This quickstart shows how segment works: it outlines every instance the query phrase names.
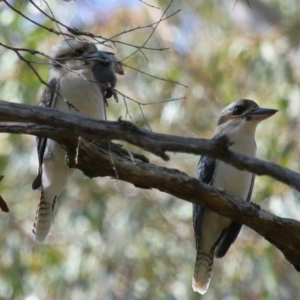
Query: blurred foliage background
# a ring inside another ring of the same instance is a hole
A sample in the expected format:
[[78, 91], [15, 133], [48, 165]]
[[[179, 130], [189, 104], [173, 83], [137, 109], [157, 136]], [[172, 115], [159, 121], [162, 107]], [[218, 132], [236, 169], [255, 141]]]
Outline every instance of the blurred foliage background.
[[[108, 178], [88, 179], [79, 171], [73, 176], [58, 202], [51, 234], [43, 245], [32, 241], [31, 232], [39, 193], [30, 189], [36, 173], [37, 159], [34, 136], [0, 134], [0, 172], [6, 177], [0, 184], [0, 193], [9, 205], [10, 212], [0, 216], [0, 299], [177, 299], [298, 299], [300, 290], [299, 275], [278, 250], [253, 231], [245, 227], [224, 259], [215, 261], [210, 288], [205, 296], [193, 293], [191, 285], [195, 254], [191, 215], [191, 204], [155, 190], [142, 190], [128, 184]], [[129, 68], [125, 68], [125, 76], [119, 78], [117, 89], [143, 105], [127, 100], [128, 113], [122, 97], [119, 103], [109, 102], [108, 120], [130, 119], [140, 127], [150, 126], [153, 131], [178, 135], [209, 138], [213, 136], [219, 111], [231, 102], [243, 98], [254, 99], [261, 106], [279, 109], [279, 113], [259, 126], [257, 134], [258, 156], [299, 172], [300, 59], [299, 52], [300, 25], [299, 18], [300, 1], [295, 0], [182, 1], [174, 0], [166, 14], [170, 15], [180, 8], [180, 12], [160, 23], [146, 46], [153, 48], [169, 48], [163, 51], [145, 50], [129, 56], [137, 50], [132, 45], [142, 46], [154, 27], [141, 28], [118, 36], [115, 43], [108, 43], [112, 48], [99, 44], [98, 48], [113, 52], [129, 66], [158, 77], [184, 84], [189, 88], [145, 75]], [[59, 0], [47, 0], [56, 18], [67, 25], [110, 38], [126, 30], [144, 26], [158, 21], [169, 2], [146, 0], [152, 7], [138, 0], [81, 0], [66, 2]], [[26, 64], [22, 63], [12, 51], [0, 47], [0, 99], [12, 102], [35, 104], [44, 88]], [[0, 6], [0, 42], [17, 47], [27, 47], [48, 53], [51, 45], [63, 38], [30, 23], [2, 2]], [[288, 187], [267, 177], [257, 177], [252, 200], [278, 216], [299, 219], [299, 194]], [[171, 160], [167, 162], [146, 153], [152, 163], [181, 170], [194, 177], [198, 156], [171, 153]], [[27, 16], [48, 27], [56, 28], [55, 24], [45, 17], [28, 1], [8, 1]], [[47, 61], [43, 58], [26, 54], [26, 58], [44, 63], [34, 65], [43, 79], [47, 80]], [[50, 13], [44, 1], [34, 1], [38, 6]], [[178, 98], [185, 99], [162, 103], [153, 103]]]

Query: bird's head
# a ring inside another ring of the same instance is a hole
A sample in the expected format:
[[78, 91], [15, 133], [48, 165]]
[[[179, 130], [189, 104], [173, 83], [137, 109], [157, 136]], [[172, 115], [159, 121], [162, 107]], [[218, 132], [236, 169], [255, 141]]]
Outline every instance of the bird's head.
[[54, 45], [50, 52], [51, 61], [50, 59], [50, 70], [53, 72], [62, 72], [66, 73], [70, 71], [87, 70], [92, 70], [94, 66], [99, 65], [100, 68], [112, 69], [112, 72], [124, 75], [124, 71], [121, 62], [115, 57], [114, 53], [103, 51], [99, 51], [95, 45], [87, 40], [83, 39], [82, 40], [72, 39], [66, 39]]
[[87, 68], [91, 69], [95, 63], [98, 56], [98, 50], [96, 46], [92, 43], [86, 40], [67, 39], [58, 43], [53, 46], [50, 52], [50, 57], [53, 59], [49, 61], [52, 68], [59, 69], [65, 68], [74, 71]]
[[275, 114], [278, 110], [266, 108], [260, 108], [257, 103], [251, 100], [246, 99], [242, 99], [232, 103], [223, 109], [221, 112], [218, 123], [217, 134], [222, 134], [241, 133], [245, 134], [254, 135], [256, 127], [261, 121], [266, 119]]

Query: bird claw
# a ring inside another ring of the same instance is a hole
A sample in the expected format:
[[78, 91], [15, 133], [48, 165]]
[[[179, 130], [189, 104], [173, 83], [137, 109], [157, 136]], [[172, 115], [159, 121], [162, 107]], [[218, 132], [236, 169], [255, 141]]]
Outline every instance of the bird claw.
[[226, 191], [225, 189], [221, 188], [217, 188], [221, 195], [225, 195]]
[[115, 96], [114, 97], [115, 100], [117, 104], [119, 101], [117, 94], [113, 88], [108, 84], [109, 85], [105, 87], [104, 96], [106, 106], [108, 107], [108, 104], [107, 99], [111, 97], [111, 96]]

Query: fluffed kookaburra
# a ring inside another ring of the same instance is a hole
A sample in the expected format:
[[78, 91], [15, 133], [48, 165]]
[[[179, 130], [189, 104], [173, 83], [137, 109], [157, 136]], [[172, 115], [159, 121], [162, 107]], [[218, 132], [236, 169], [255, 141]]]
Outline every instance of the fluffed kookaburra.
[[[207, 290], [209, 285], [214, 256], [221, 259], [227, 252], [232, 243], [234, 242], [238, 235], [242, 225], [198, 205], [193, 205], [193, 223], [197, 253], [192, 284], [194, 291], [204, 294]], [[255, 132], [257, 125], [277, 112], [275, 109], [260, 108], [254, 101], [243, 99], [236, 102], [232, 103], [222, 110], [215, 133], [216, 136], [226, 134], [234, 144], [229, 149], [254, 157], [256, 152]], [[241, 171], [226, 163], [207, 156], [202, 156], [197, 167], [196, 178], [203, 182], [219, 189], [227, 194], [248, 202], [250, 201], [254, 183], [255, 175], [245, 171]]]
[[[94, 44], [86, 40], [66, 39], [53, 46], [50, 52], [49, 71], [49, 78], [48, 85], [45, 89], [39, 102], [39, 106], [54, 108], [66, 112], [74, 114], [80, 114], [84, 116], [101, 120], [106, 120], [106, 115], [105, 106], [107, 97], [111, 96], [117, 80], [115, 73], [124, 74], [122, 66], [114, 54], [109, 52], [99, 51]], [[41, 189], [40, 201], [37, 208], [35, 220], [32, 232], [34, 239], [40, 242], [44, 241], [50, 230], [53, 212], [56, 199], [63, 190], [74, 170], [69, 168], [65, 162], [66, 151], [53, 140], [42, 137], [37, 137], [38, 163], [38, 174], [32, 185], [32, 189]]]

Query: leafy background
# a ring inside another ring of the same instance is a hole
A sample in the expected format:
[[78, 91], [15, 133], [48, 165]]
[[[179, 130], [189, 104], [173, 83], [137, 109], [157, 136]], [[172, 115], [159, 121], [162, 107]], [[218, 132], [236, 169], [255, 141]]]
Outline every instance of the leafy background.
[[[31, 232], [39, 193], [30, 189], [36, 173], [37, 157], [35, 149], [35, 140], [33, 136], [0, 134], [0, 173], [6, 176], [0, 184], [0, 193], [10, 207], [9, 214], [0, 213], [0, 299], [195, 299], [297, 299], [299, 295], [299, 275], [278, 250], [253, 231], [245, 227], [224, 259], [215, 261], [210, 288], [205, 296], [194, 293], [191, 286], [195, 255], [191, 215], [191, 204], [155, 190], [142, 190], [125, 183], [108, 178], [88, 179], [79, 171], [73, 176], [58, 202], [51, 234], [44, 245], [32, 241]], [[138, 102], [149, 105], [143, 106], [127, 99], [128, 115], [122, 97], [119, 103], [109, 102], [108, 119], [115, 120], [119, 117], [130, 119], [140, 127], [149, 127], [156, 132], [197, 137], [212, 138], [219, 111], [232, 101], [242, 98], [254, 99], [261, 106], [279, 109], [279, 113], [259, 126], [257, 134], [258, 156], [299, 172], [299, 143], [300, 77], [299, 42], [300, 30], [299, 15], [300, 3], [296, 0], [285, 0], [193, 1], [174, 0], [166, 14], [181, 11], [159, 24], [146, 46], [153, 48], [169, 48], [163, 51], [145, 50], [127, 58], [137, 49], [129, 45], [143, 45], [154, 27], [143, 28], [117, 36], [116, 43], [110, 43], [112, 49], [100, 44], [98, 48], [115, 52], [125, 64], [155, 76], [187, 85], [188, 88], [142, 74], [129, 68], [125, 68], [125, 76], [119, 77], [117, 89]], [[109, 38], [126, 30], [151, 24], [158, 21], [169, 2], [147, 0], [152, 7], [138, 0], [122, 1], [79, 0], [69, 2], [49, 0], [48, 3], [57, 19], [68, 25]], [[19, 61], [15, 53], [0, 46], [0, 99], [12, 102], [34, 104], [44, 88], [26, 64]], [[27, 47], [47, 53], [52, 44], [61, 40], [63, 36], [58, 36], [38, 27], [21, 17], [2, 2], [0, 6], [0, 38], [2, 42], [17, 47]], [[257, 177], [252, 199], [265, 209], [283, 217], [299, 219], [299, 194], [288, 187], [267, 177]], [[180, 169], [193, 177], [199, 157], [183, 154], [171, 154], [170, 162], [165, 162], [154, 156], [146, 154], [154, 164]], [[48, 27], [55, 28], [55, 24], [44, 17], [27, 1], [7, 1], [29, 17]], [[34, 66], [43, 78], [47, 79], [47, 61], [42, 57], [26, 55], [28, 59], [43, 62]], [[34, 1], [48, 12], [45, 1]], [[162, 103], [153, 103], [178, 98], [185, 99]]]

